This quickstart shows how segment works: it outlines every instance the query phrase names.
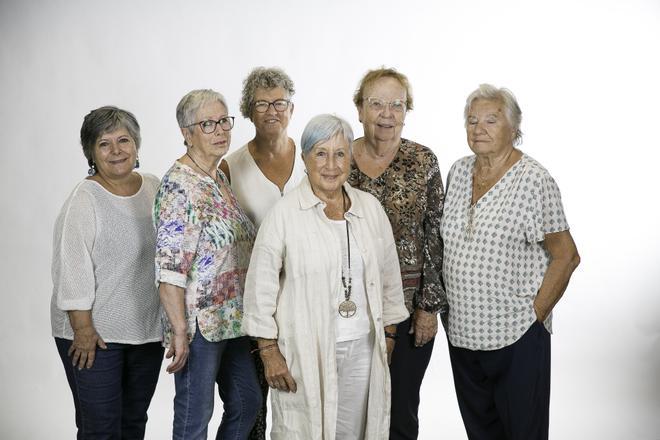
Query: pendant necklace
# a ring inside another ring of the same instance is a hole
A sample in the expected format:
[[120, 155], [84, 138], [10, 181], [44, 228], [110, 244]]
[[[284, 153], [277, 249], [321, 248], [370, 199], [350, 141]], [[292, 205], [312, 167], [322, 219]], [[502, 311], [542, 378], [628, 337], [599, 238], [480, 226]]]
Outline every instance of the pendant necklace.
[[[356, 314], [357, 308], [356, 304], [350, 299], [352, 290], [351, 262], [350, 249], [350, 238], [348, 220], [344, 219], [346, 227], [348, 263], [348, 271], [347, 269], [348, 276], [345, 275], [343, 261], [342, 264], [342, 274], [341, 278], [344, 291], [344, 300], [339, 304], [338, 313], [344, 318], [351, 318]], [[347, 197], [343, 188], [342, 189], [342, 194], [344, 213], [346, 213], [346, 201], [345, 197]]]

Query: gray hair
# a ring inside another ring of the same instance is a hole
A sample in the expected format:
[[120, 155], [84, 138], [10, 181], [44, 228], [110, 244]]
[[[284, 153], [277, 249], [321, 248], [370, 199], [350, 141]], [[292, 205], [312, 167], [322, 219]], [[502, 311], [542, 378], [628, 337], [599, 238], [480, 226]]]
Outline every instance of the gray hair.
[[[222, 94], [211, 89], [197, 89], [186, 94], [179, 102], [176, 109], [176, 116], [178, 124], [180, 128], [185, 128], [199, 121], [195, 121], [196, 115], [200, 108], [210, 103], [218, 102], [228, 109], [225, 99]], [[188, 128], [189, 132], [193, 132], [190, 128]], [[188, 145], [184, 139], [184, 145]]]
[[305, 157], [313, 148], [316, 145], [327, 141], [340, 134], [348, 144], [350, 149], [354, 138], [352, 130], [348, 122], [338, 116], [330, 114], [322, 114], [316, 116], [309, 121], [304, 130], [301, 137], [301, 151]]
[[140, 127], [136, 118], [131, 112], [120, 109], [114, 106], [105, 106], [97, 109], [93, 110], [85, 116], [80, 132], [81, 145], [89, 166], [92, 167], [94, 162], [93, 155], [94, 146], [101, 135], [114, 131], [120, 128], [125, 128], [134, 141], [137, 150], [139, 150], [141, 142]]
[[490, 84], [482, 84], [468, 96], [464, 110], [464, 119], [465, 127], [467, 127], [469, 111], [474, 101], [478, 99], [497, 100], [501, 101], [504, 105], [504, 114], [514, 130], [513, 146], [521, 145], [523, 133], [520, 129], [522, 118], [522, 112], [514, 95], [508, 88], [498, 88]]
[[288, 94], [288, 98], [291, 98], [295, 93], [294, 83], [291, 79], [282, 69], [275, 67], [268, 68], [264, 67], [255, 67], [243, 82], [243, 87], [240, 105], [240, 111], [244, 118], [251, 119], [251, 115], [254, 103], [254, 94], [258, 88], [271, 89], [278, 87], [283, 88]]

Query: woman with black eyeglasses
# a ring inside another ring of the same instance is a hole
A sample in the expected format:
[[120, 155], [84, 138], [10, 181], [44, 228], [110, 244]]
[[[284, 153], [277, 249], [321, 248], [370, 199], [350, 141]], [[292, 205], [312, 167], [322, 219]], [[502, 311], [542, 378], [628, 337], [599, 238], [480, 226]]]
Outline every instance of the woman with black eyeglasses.
[[255, 127], [255, 135], [253, 139], [223, 160], [220, 167], [226, 175], [239, 202], [248, 215], [258, 228], [267, 212], [285, 193], [294, 188], [304, 175], [304, 169], [300, 154], [293, 139], [288, 136], [287, 128], [295, 106], [291, 100], [295, 91], [293, 82], [285, 72], [278, 68], [256, 67], [244, 81], [240, 109], [243, 116], [251, 120]]
[[[294, 83], [286, 73], [278, 68], [257, 67], [253, 69], [244, 81], [240, 108], [243, 116], [251, 120], [255, 127], [255, 135], [253, 139], [222, 161], [220, 167], [228, 178], [238, 201], [257, 228], [271, 207], [287, 193], [297, 185], [304, 175], [304, 166], [294, 141], [288, 136], [287, 129], [294, 107], [291, 98], [295, 92]], [[250, 440], [264, 440], [266, 433], [266, 402], [269, 388], [263, 373], [263, 365], [259, 356], [255, 354], [255, 361], [263, 397], [263, 405], [250, 436]]]
[[187, 149], [164, 176], [155, 201], [154, 214], [157, 229], [156, 252], [156, 279], [166, 316], [164, 320], [164, 344], [167, 348], [166, 358], [173, 358], [166, 371], [175, 374], [175, 386], [173, 439], [206, 439], [208, 423], [213, 412], [215, 383], [224, 405], [224, 413], [216, 438], [247, 439], [262, 401], [248, 339], [242, 334], [243, 298], [244, 283], [255, 235], [255, 227], [239, 204], [218, 164], [229, 148], [234, 117], [228, 115], [227, 106], [222, 95], [212, 90], [194, 90], [183, 97], [177, 107], [177, 118]]

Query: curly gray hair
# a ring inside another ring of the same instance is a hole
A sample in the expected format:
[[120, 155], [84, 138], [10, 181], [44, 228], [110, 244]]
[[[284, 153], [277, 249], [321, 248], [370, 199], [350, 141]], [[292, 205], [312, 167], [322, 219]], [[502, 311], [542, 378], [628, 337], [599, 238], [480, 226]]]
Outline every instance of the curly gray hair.
[[251, 119], [254, 102], [254, 94], [258, 88], [271, 89], [278, 87], [282, 87], [288, 94], [288, 98], [291, 98], [295, 93], [294, 83], [291, 79], [282, 69], [275, 67], [265, 68], [267, 67], [255, 67], [243, 82], [243, 87], [240, 105], [240, 111], [244, 118]]

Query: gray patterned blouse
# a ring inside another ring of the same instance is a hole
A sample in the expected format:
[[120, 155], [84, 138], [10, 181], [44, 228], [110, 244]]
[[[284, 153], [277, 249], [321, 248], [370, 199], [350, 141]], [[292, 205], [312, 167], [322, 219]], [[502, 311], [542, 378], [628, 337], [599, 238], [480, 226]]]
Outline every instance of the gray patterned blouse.
[[[543, 244], [545, 234], [568, 230], [559, 190], [554, 180], [538, 162], [523, 153], [522, 157], [471, 209], [472, 180], [475, 156], [465, 157], [454, 164], [449, 172], [444, 214], [441, 224], [441, 231], [444, 243], [444, 278], [449, 305], [449, 324], [447, 332], [452, 345], [473, 350], [492, 350], [505, 347], [516, 342], [536, 320], [533, 303], [550, 261], [549, 255]], [[546, 329], [551, 332], [551, 315], [545, 322]]]

